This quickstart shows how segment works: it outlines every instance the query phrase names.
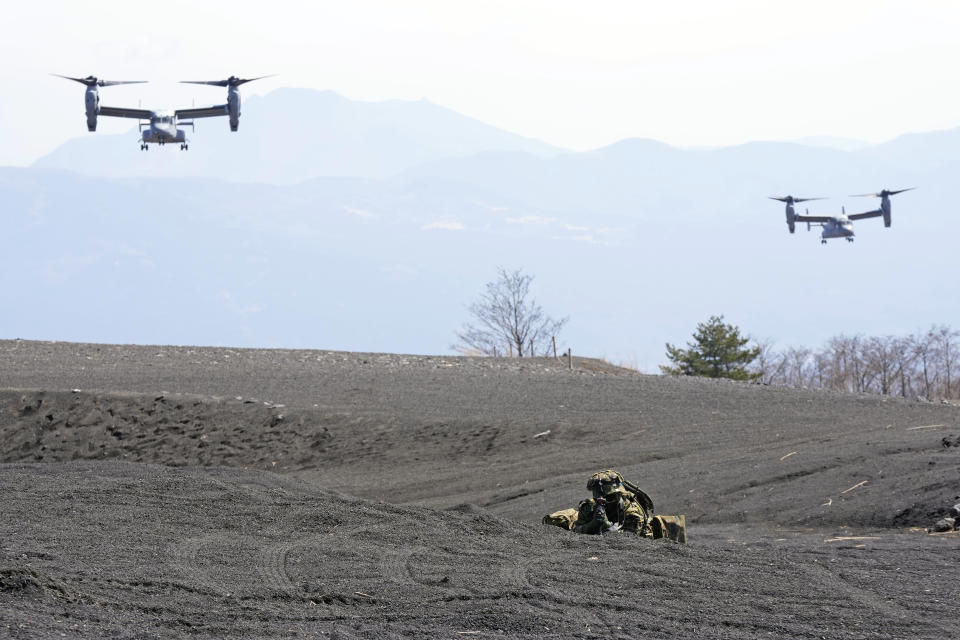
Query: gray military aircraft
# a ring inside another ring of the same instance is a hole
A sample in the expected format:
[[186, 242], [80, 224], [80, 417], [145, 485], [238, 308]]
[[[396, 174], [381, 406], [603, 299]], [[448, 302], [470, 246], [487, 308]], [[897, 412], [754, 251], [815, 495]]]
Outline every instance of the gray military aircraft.
[[231, 131], [238, 131], [241, 101], [238, 87], [248, 82], [270, 76], [245, 79], [232, 76], [225, 80], [211, 81], [183, 81], [184, 83], [214, 85], [228, 88], [227, 103], [208, 107], [168, 110], [149, 110], [138, 108], [120, 108], [100, 105], [98, 87], [102, 87], [126, 84], [142, 83], [147, 81], [113, 81], [101, 80], [94, 76], [77, 78], [53, 74], [59, 77], [78, 82], [86, 86], [85, 101], [88, 131], [96, 131], [98, 116], [124, 117], [138, 119], [141, 136], [139, 140], [141, 150], [147, 150], [150, 143], [162, 146], [168, 143], [180, 143], [180, 150], [187, 150], [189, 146], [185, 131], [178, 126], [194, 126], [193, 119], [207, 117], [228, 116]]
[[843, 206], [841, 215], [825, 216], [814, 216], [808, 215], [808, 211], [801, 215], [795, 213], [794, 204], [807, 201], [823, 199], [824, 198], [795, 198], [791, 196], [769, 198], [786, 203], [786, 221], [791, 234], [795, 232], [795, 222], [807, 222], [808, 231], [812, 226], [821, 226], [821, 244], [826, 244], [828, 239], [843, 238], [852, 243], [854, 239], [853, 221], [883, 216], [885, 228], [890, 228], [892, 221], [892, 210], [890, 200], [890, 196], [914, 189], [910, 188], [893, 191], [885, 189], [880, 192], [871, 194], [860, 194], [852, 197], [881, 197], [881, 204], [880, 209], [847, 215]]

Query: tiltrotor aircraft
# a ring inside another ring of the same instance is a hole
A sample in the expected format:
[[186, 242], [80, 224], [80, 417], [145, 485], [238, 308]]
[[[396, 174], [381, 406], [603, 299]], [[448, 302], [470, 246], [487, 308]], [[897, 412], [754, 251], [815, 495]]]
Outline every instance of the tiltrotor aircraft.
[[853, 221], [883, 216], [885, 228], [890, 228], [892, 220], [892, 209], [889, 197], [903, 192], [911, 190], [915, 187], [893, 191], [885, 189], [880, 192], [871, 194], [860, 194], [850, 197], [881, 197], [880, 209], [849, 215], [845, 213], [845, 206], [840, 215], [826, 216], [812, 216], [807, 213], [801, 215], [795, 213], [794, 204], [808, 201], [824, 199], [825, 198], [796, 198], [792, 196], [770, 198], [786, 203], [786, 221], [791, 234], [795, 232], [795, 222], [807, 222], [808, 230], [813, 226], [821, 226], [821, 244], [826, 244], [828, 239], [845, 238], [849, 243], [854, 241]]
[[224, 87], [228, 88], [227, 103], [208, 107], [168, 110], [149, 110], [138, 108], [125, 108], [101, 106], [98, 87], [102, 87], [126, 84], [142, 83], [147, 81], [106, 81], [93, 76], [77, 78], [52, 74], [84, 84], [87, 88], [85, 94], [85, 103], [88, 131], [96, 131], [98, 116], [124, 117], [138, 119], [141, 136], [139, 140], [141, 150], [147, 150], [149, 144], [164, 145], [168, 143], [179, 143], [181, 151], [189, 149], [185, 131], [177, 126], [194, 126], [192, 119], [208, 117], [228, 116], [231, 131], [238, 131], [241, 101], [238, 87], [243, 84], [269, 76], [245, 79], [232, 76], [225, 80], [211, 81], [182, 81], [183, 83], [202, 84]]

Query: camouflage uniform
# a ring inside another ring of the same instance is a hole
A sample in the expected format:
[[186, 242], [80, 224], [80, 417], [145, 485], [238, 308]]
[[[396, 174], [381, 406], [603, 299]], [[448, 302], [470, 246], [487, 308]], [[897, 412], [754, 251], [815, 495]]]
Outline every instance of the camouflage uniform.
[[652, 515], [653, 504], [645, 493], [628, 489], [619, 473], [608, 470], [593, 474], [586, 486], [594, 494], [592, 498], [582, 501], [577, 509], [566, 509], [544, 516], [543, 523], [556, 526], [579, 533], [588, 534], [599, 534], [615, 531], [627, 531], [646, 538], [667, 538], [686, 543], [685, 516], [672, 516]]

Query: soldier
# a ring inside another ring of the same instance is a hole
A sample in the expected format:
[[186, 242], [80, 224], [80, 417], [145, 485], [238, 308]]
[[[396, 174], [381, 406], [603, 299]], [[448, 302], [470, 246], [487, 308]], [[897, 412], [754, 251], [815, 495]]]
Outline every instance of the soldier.
[[686, 543], [685, 520], [684, 515], [674, 516], [653, 515], [653, 503], [647, 494], [625, 479], [613, 469], [593, 474], [586, 485], [593, 497], [580, 503], [579, 508], [562, 510], [544, 516], [543, 523], [556, 526], [579, 533], [596, 534], [619, 531], [627, 531], [646, 538], [668, 538], [682, 543]]

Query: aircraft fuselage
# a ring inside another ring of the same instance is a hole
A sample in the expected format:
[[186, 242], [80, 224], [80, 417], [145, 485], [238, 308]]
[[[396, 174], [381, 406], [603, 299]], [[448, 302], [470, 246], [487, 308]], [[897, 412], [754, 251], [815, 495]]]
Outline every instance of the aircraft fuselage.
[[172, 111], [157, 111], [151, 116], [149, 126], [144, 129], [142, 136], [144, 143], [155, 143], [159, 144], [172, 143], [186, 143], [186, 138], [185, 131], [177, 127], [177, 119]]
[[846, 216], [837, 216], [822, 224], [821, 242], [825, 244], [828, 239], [845, 238], [852, 243], [854, 235], [853, 222]]

